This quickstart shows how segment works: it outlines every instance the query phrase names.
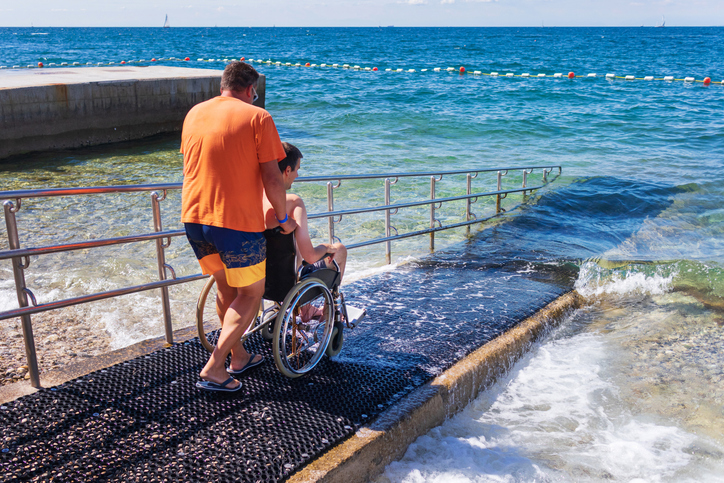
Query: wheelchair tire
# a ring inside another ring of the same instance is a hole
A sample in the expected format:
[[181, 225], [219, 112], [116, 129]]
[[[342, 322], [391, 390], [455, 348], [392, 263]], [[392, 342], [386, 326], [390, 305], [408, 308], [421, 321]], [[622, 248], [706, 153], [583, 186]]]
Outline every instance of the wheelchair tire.
[[344, 340], [344, 332], [343, 334], [344, 325], [341, 323], [335, 323], [333, 329], [332, 338], [331, 336], [330, 342], [325, 352], [327, 356], [332, 357], [338, 355], [341, 351], [343, 346]]
[[[296, 284], [286, 296], [276, 320], [274, 330], [273, 353], [275, 362], [280, 372], [286, 377], [295, 378], [306, 374], [316, 366], [324, 355], [331, 339], [333, 330], [334, 302], [332, 295], [326, 285], [316, 278], [308, 278]], [[322, 311], [324, 321], [311, 317], [304, 322], [305, 314], [318, 313]]]
[[271, 311], [263, 315], [264, 319], [262, 320], [265, 321], [271, 318], [272, 319], [269, 324], [263, 327], [261, 331], [262, 338], [268, 342], [272, 341], [274, 339], [274, 335], [276, 320], [279, 312], [277, 310]]
[[[215, 279], [213, 277], [209, 277], [206, 283], [202, 289], [197, 302], [196, 315], [198, 334], [201, 344], [208, 352], [213, 352], [215, 344], [209, 341], [204, 324], [204, 309], [209, 294], [215, 283]], [[217, 317], [216, 312], [213, 317]]]

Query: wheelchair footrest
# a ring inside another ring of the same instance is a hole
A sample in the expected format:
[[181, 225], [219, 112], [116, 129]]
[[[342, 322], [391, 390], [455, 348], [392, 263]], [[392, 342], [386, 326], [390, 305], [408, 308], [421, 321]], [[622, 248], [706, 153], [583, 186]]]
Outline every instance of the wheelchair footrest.
[[347, 327], [351, 329], [355, 327], [366, 315], [366, 310], [363, 308], [358, 308], [350, 305], [346, 305], [347, 318]]

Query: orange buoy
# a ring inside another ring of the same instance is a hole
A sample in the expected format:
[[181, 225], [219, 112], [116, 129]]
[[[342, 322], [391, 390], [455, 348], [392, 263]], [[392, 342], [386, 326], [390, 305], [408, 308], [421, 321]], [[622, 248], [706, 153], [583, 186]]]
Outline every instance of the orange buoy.
[[240, 61], [244, 61], [245, 59], [246, 58], [242, 56], [240, 59]]
[[[711, 82], [711, 81], [710, 77], [706, 77], [703, 81], [704, 86], [705, 85], [709, 85]], [[41, 66], [43, 65], [41, 64], [40, 64]]]
[[568, 78], [571, 79], [573, 79], [575, 76], [574, 72], [569, 72], [568, 74]]
[[460, 67], [460, 70], [459, 70], [461, 74], [464, 73], [465, 73], [465, 69], [464, 67]]
[[378, 71], [378, 69], [379, 68], [375, 67], [371, 70], [376, 71]]
[[188, 61], [191, 59], [189, 57], [185, 57], [184, 60], [184, 61]]
[[41, 68], [44, 66], [42, 62], [38, 62], [38, 67]]
[[126, 61], [121, 61], [120, 64], [126, 64]]
[[306, 63], [305, 66], [305, 67], [309, 67], [310, 65], [310, 63]]
[[151, 61], [154, 62], [157, 60], [154, 58], [152, 58]]

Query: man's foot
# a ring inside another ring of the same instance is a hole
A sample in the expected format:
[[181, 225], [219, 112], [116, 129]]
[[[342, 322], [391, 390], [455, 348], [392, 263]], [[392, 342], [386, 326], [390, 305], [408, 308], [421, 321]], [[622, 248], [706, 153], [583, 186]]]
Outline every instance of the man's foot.
[[227, 370], [228, 373], [233, 376], [238, 376], [242, 374], [245, 370], [253, 368], [258, 366], [262, 364], [264, 360], [263, 356], [255, 354], [250, 354], [249, 360], [244, 366], [237, 370], [231, 368], [231, 364]]
[[196, 387], [202, 390], [214, 392], [238, 392], [241, 388], [241, 383], [232, 377], [230, 377], [222, 383], [218, 383], [211, 381], [201, 380], [196, 383]]

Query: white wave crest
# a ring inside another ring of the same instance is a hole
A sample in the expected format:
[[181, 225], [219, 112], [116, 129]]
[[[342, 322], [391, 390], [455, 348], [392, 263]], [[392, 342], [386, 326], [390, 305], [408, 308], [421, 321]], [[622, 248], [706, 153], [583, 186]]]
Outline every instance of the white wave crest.
[[671, 290], [673, 279], [678, 273], [670, 267], [664, 268], [658, 265], [653, 274], [629, 268], [625, 270], [614, 270], [606, 269], [593, 262], [586, 262], [581, 266], [578, 278], [575, 283], [574, 288], [585, 297], [593, 297], [608, 294], [624, 295], [629, 294], [650, 294], [654, 295], [666, 293]]

